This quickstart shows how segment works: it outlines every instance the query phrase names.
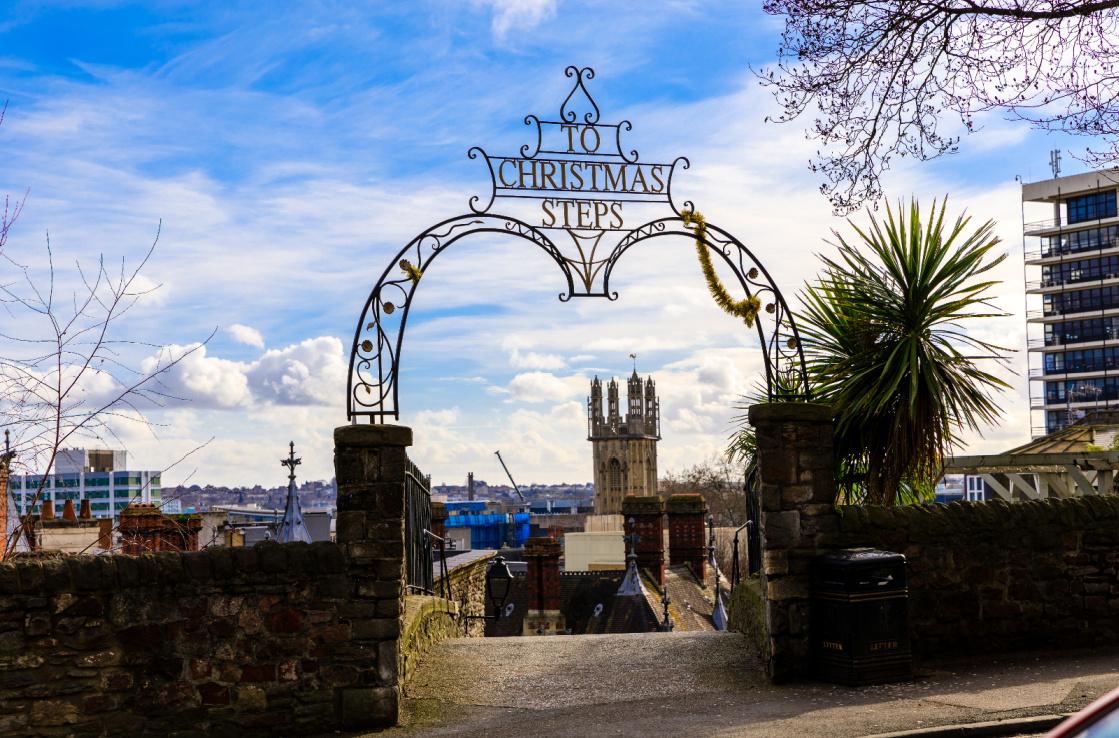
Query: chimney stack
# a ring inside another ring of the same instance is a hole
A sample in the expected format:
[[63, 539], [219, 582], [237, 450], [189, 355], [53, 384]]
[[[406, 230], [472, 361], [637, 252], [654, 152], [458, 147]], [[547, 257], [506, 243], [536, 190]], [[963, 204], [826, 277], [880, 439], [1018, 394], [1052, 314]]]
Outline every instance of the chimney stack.
[[675, 566], [689, 562], [693, 571], [702, 584], [706, 584], [706, 548], [704, 518], [706, 511], [706, 503], [700, 494], [681, 494], [670, 496], [664, 505], [668, 516], [669, 534], [670, 565]]
[[[449, 514], [444, 503], [436, 502], [431, 502], [431, 519], [432, 533], [437, 536], [444, 539], [446, 538], [446, 521], [449, 517]], [[439, 543], [435, 541], [434, 546], [435, 550], [439, 548]]]
[[91, 506], [89, 499], [82, 499], [80, 505], [79, 519], [92, 519]]
[[634, 532], [638, 539], [634, 549], [637, 557], [636, 564], [639, 570], [649, 570], [660, 586], [664, 587], [664, 549], [663, 520], [664, 504], [659, 497], [651, 496], [639, 497], [631, 495], [623, 498], [621, 512], [624, 520], [634, 519]]
[[62, 518], [63, 520], [72, 521], [76, 521], [76, 516], [73, 501], [70, 499], [65, 500]]
[[525, 556], [527, 563], [527, 575], [528, 609], [523, 622], [523, 635], [554, 635], [566, 632], [565, 620], [560, 610], [560, 590], [559, 561], [561, 550], [560, 542], [552, 538], [533, 538], [526, 541]]
[[52, 520], [56, 519], [53, 499], [51, 499], [50, 494], [44, 491], [40, 496], [41, 520]]

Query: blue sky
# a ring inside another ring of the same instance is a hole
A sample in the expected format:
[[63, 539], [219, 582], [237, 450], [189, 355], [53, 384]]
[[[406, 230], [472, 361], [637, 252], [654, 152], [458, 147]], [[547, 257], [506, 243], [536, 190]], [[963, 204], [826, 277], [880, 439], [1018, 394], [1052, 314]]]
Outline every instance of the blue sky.
[[[840, 228], [806, 163], [814, 149], [799, 126], [763, 123], [777, 108], [748, 69], [772, 62], [782, 26], [750, 2], [566, 2], [562, 0], [246, 3], [13, 2], [0, 12], [0, 98], [10, 102], [0, 134], [0, 194], [30, 192], [6, 255], [43, 273], [47, 231], [58, 264], [91, 263], [101, 254], [135, 264], [162, 227], [159, 245], [144, 275], [160, 288], [120, 325], [126, 337], [156, 345], [187, 346], [217, 334], [167, 381], [183, 401], [151, 413], [157, 435], [122, 426], [121, 437], [140, 468], [161, 469], [213, 435], [216, 441], [166, 475], [169, 481], [282, 484], [286, 441], [295, 439], [307, 478], [331, 477], [331, 428], [345, 423], [343, 399], [350, 337], [369, 289], [398, 249], [434, 222], [466, 212], [469, 197], [487, 194], [488, 174], [465, 154], [472, 145], [511, 155], [527, 140], [524, 115], [554, 116], [571, 86], [563, 71], [569, 63], [596, 68], [590, 87], [606, 121], [632, 120], [628, 141], [650, 162], [688, 155], [693, 165], [675, 184], [711, 221], [734, 231], [764, 260], [789, 297], [815, 274], [831, 228]], [[619, 301], [557, 302], [561, 276], [548, 260], [519, 243], [488, 239], [444, 255], [423, 281], [405, 344], [400, 422], [416, 428], [415, 460], [439, 482], [459, 483], [469, 470], [490, 481], [502, 477], [492, 452], [499, 447], [520, 481], [590, 481], [584, 402], [590, 377], [628, 374], [630, 353], [638, 353], [638, 371], [656, 377], [664, 411], [661, 470], [679, 468], [722, 448], [734, 413], [731, 403], [753, 383], [761, 361], [752, 337], [710, 303], [689, 242], [643, 246], [619, 274]], [[1047, 176], [1048, 150], [1078, 143], [992, 118], [950, 158], [895, 168], [884, 180], [890, 198], [951, 196], [952, 208], [997, 221], [1008, 252], [1000, 306], [1013, 315], [976, 329], [1010, 348], [1024, 349], [1019, 189], [1014, 175], [1033, 181]], [[995, 451], [1029, 439], [1023, 352], [1018, 353], [1003, 425], [968, 439], [970, 452]], [[1080, 171], [1066, 154], [1065, 173]]]

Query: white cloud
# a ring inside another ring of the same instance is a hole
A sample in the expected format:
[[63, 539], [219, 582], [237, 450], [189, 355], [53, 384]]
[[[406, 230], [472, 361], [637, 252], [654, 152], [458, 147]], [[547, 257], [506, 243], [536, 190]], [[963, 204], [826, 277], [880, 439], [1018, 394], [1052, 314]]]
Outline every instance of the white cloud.
[[517, 348], [513, 348], [510, 358], [510, 365], [515, 368], [532, 369], [543, 369], [547, 370], [564, 368], [566, 364], [562, 357], [555, 354], [544, 354], [533, 352], [529, 352], [522, 355]]
[[257, 330], [247, 326], [239, 324], [234, 324], [227, 329], [232, 338], [239, 343], [260, 348], [264, 348], [264, 341], [261, 333]]
[[284, 405], [332, 405], [340, 402], [346, 382], [347, 362], [342, 351], [342, 341], [333, 337], [319, 337], [279, 350], [270, 350], [248, 368], [245, 373], [254, 396], [260, 401]]
[[475, 0], [475, 5], [488, 5], [492, 7], [493, 13], [492, 31], [497, 39], [504, 39], [510, 30], [529, 31], [542, 23], [555, 17], [556, 13], [556, 0]]
[[246, 364], [207, 355], [207, 347], [199, 344], [192, 344], [187, 346], [171, 345], [158, 357], [150, 357], [142, 362], [141, 370], [146, 373], [156, 372], [159, 366], [165, 364], [168, 356], [179, 359], [174, 365], [159, 377], [160, 383], [168, 394], [175, 398], [187, 401], [199, 407], [227, 409], [247, 404], [251, 397], [245, 370]]
[[509, 383], [508, 387], [505, 391], [511, 395], [511, 400], [526, 402], [554, 402], [566, 399], [582, 391], [576, 385], [584, 384], [585, 380], [577, 378], [562, 379], [548, 372], [529, 372], [516, 375]]
[[[159, 378], [167, 394], [204, 408], [227, 409], [252, 405], [338, 405], [341, 401], [340, 387], [344, 387], [347, 366], [339, 338], [321, 336], [278, 350], [270, 350], [250, 364], [228, 360], [209, 355], [205, 345], [169, 346], [163, 356], [183, 357]], [[151, 356], [142, 363], [143, 372], [155, 371], [159, 359]], [[196, 349], [188, 355], [182, 356], [188, 349]]]

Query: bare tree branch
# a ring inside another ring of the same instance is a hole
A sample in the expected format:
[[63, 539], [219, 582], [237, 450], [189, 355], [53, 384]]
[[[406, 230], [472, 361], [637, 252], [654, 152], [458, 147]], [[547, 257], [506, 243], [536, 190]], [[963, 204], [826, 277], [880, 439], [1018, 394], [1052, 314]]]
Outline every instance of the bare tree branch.
[[996, 111], [1040, 129], [1100, 138], [1106, 141], [1099, 150], [1088, 149], [1085, 162], [1099, 169], [1119, 162], [1119, 0], [1076, 2], [1069, 0], [766, 0], [765, 12], [786, 18], [777, 68], [758, 72], [763, 85], [771, 88], [784, 112], [773, 119], [784, 123], [798, 118], [811, 109], [818, 111], [807, 132], [822, 145], [809, 166], [827, 180], [821, 187], [838, 213], [847, 213], [881, 196], [879, 178], [895, 156], [927, 160], [958, 151], [959, 137], [940, 133], [945, 114], [958, 117], [967, 133], [974, 131], [978, 114]]

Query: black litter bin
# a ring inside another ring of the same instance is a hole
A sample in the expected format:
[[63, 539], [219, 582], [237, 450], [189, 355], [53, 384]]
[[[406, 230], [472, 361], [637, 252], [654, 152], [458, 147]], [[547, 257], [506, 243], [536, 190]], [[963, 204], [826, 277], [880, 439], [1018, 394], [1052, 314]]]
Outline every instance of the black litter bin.
[[904, 555], [866, 548], [837, 550], [815, 558], [813, 572], [812, 605], [812, 648], [817, 676], [821, 680], [854, 686], [900, 681], [912, 678], [912, 663], [908, 623], [906, 562]]

